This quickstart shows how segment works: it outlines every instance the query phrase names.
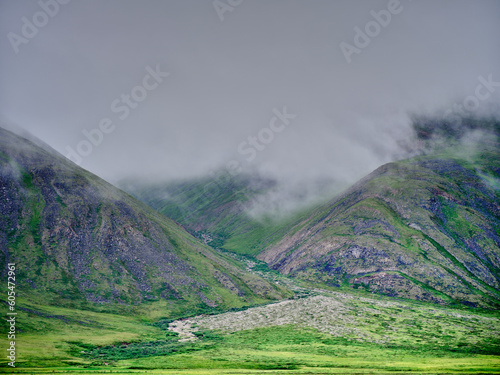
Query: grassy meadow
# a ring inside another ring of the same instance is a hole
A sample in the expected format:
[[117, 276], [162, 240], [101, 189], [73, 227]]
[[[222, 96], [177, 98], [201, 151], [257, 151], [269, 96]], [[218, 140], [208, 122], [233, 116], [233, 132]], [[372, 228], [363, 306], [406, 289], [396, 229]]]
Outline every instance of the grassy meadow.
[[[251, 374], [418, 373], [432, 374], [453, 373], [484, 374], [500, 373], [500, 313], [466, 308], [453, 308], [406, 300], [397, 300], [381, 297], [368, 298], [349, 294], [316, 290], [312, 296], [218, 314], [206, 314], [181, 319], [186, 331], [173, 332], [172, 327], [178, 323], [167, 305], [153, 304], [120, 314], [90, 311], [61, 307], [49, 307], [19, 300], [17, 326], [20, 331], [16, 337], [17, 361], [15, 369], [8, 367], [6, 359], [0, 358], [0, 372], [29, 374], [50, 373], [76, 374], [81, 373], [95, 374], [104, 373], [124, 374], [135, 373], [169, 374]], [[186, 341], [182, 339], [190, 334], [194, 339]]]

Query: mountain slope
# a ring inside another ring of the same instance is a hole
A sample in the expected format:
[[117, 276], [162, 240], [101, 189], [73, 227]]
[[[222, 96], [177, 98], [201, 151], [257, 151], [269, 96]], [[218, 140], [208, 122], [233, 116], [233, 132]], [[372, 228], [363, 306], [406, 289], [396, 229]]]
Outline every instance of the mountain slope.
[[16, 263], [17, 291], [24, 295], [39, 294], [50, 303], [69, 301], [132, 304], [149, 301], [166, 300], [173, 306], [181, 306], [186, 310], [191, 308], [239, 306], [282, 297], [287, 292], [243, 270], [238, 264], [199, 242], [172, 221], [99, 178], [26, 139], [0, 128], [0, 255], [4, 265], [9, 262]]
[[258, 257], [275, 269], [285, 274], [334, 286], [347, 285], [385, 294], [444, 303], [456, 301], [472, 305], [491, 306], [498, 305], [500, 297], [500, 155], [498, 144], [493, 138], [479, 149], [461, 147], [436, 154], [384, 165], [362, 180], [335, 200], [315, 210], [300, 221], [277, 243], [266, 248]]
[[252, 184], [252, 178], [198, 179], [181, 183], [138, 187], [132, 183], [128, 188], [131, 193], [154, 208], [169, 214], [194, 234], [206, 239], [210, 246], [257, 257], [284, 274], [324, 285], [360, 288], [379, 293], [443, 303], [464, 303], [476, 306], [496, 306], [500, 298], [500, 251], [499, 197], [500, 179], [500, 124], [497, 119], [465, 118], [458, 124], [439, 118], [415, 117], [412, 124], [417, 142], [410, 141], [408, 149], [428, 155], [384, 165], [349, 189], [339, 197], [293, 215], [280, 222], [271, 220], [257, 221], [248, 215], [246, 202], [257, 199], [273, 188], [272, 184]]
[[262, 247], [262, 238], [268, 231], [268, 226], [274, 224], [269, 220], [257, 220], [248, 214], [249, 205], [252, 200], [268, 192], [276, 185], [275, 181], [257, 176], [253, 176], [242, 174], [235, 176], [223, 171], [210, 178], [201, 178], [161, 183], [142, 183], [135, 180], [125, 180], [118, 184], [121, 188], [159, 212], [171, 218], [180, 224], [189, 232], [213, 247], [219, 247], [231, 251], [247, 254], [256, 254]]

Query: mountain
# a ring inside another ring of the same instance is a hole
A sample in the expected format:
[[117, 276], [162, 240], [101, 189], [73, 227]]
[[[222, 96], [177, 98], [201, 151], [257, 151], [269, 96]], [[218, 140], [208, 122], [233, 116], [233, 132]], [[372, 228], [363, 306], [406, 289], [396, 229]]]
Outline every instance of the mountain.
[[[268, 227], [262, 222], [256, 231], [246, 219], [245, 204], [235, 211], [224, 209], [251, 198], [245, 186], [262, 186], [253, 190], [256, 199], [269, 187], [241, 180], [241, 184], [220, 184], [220, 191], [203, 196], [200, 184], [196, 193], [205, 205], [183, 202], [179, 186], [179, 205], [199, 209], [193, 216], [203, 224], [206, 243], [212, 229], [231, 227], [230, 213], [237, 220], [224, 247], [239, 237], [242, 252], [253, 253], [284, 274], [311, 281], [311, 285], [279, 274], [257, 261], [208, 247], [169, 219], [49, 149], [0, 128], [0, 253], [4, 280], [7, 262], [16, 262], [16, 329], [18, 333], [17, 368], [70, 373], [89, 371], [122, 373], [157, 370], [165, 372], [192, 371], [205, 373], [283, 371], [299, 373], [313, 369], [324, 373], [349, 370], [398, 371], [459, 371], [498, 373], [498, 312], [374, 296], [367, 298], [364, 291], [350, 290], [349, 286], [366, 288], [370, 291], [443, 303], [461, 302], [496, 308], [498, 257], [498, 149], [485, 141], [480, 152], [462, 153], [448, 151], [385, 165], [335, 199]], [[277, 282], [299, 292], [301, 297], [263, 306], [245, 307], [291, 296], [287, 290], [277, 286]], [[168, 195], [153, 197], [154, 189], [144, 196], [161, 203]], [[10, 323], [4, 319], [0, 325], [7, 333]], [[192, 228], [196, 228], [188, 213], [184, 219]], [[0, 367], [7, 368], [9, 359], [3, 357]], [[460, 239], [475, 243], [469, 250]], [[244, 268], [235, 259], [245, 259]], [[227, 201], [217, 198], [227, 193]], [[337, 284], [344, 290], [333, 292]]]
[[474, 306], [498, 306], [500, 299], [500, 155], [498, 141], [493, 137], [478, 146], [463, 146], [449, 148], [441, 152], [383, 165], [335, 199], [306, 215], [279, 241], [263, 250], [257, 257], [267, 262], [269, 266], [287, 275], [335, 286], [350, 286], [388, 295], [440, 303], [459, 302]]
[[134, 179], [127, 179], [120, 182], [119, 186], [136, 198], [163, 214], [171, 218], [181, 225], [189, 232], [212, 247], [219, 247], [234, 252], [246, 254], [255, 254], [262, 248], [263, 240], [270, 227], [275, 225], [274, 221], [264, 219], [258, 220], [248, 213], [252, 200], [262, 196], [276, 187], [276, 181], [256, 175], [251, 175], [243, 173], [234, 176], [225, 171], [220, 171], [212, 176], [175, 181], [147, 183], [141, 182]]
[[[20, 296], [36, 296], [48, 303], [91, 306], [96, 304], [114, 306], [127, 305], [166, 300], [168, 308], [194, 311], [213, 308], [225, 308], [260, 303], [288, 295], [287, 291], [245, 271], [235, 260], [217, 252], [194, 238], [174, 222], [96, 176], [77, 166], [50, 149], [0, 127], [0, 255], [2, 264], [16, 263], [17, 290]], [[6, 279], [6, 266], [1, 271]]]
[[459, 303], [474, 306], [498, 306], [500, 297], [500, 150], [499, 142], [500, 124], [497, 120], [469, 118], [456, 123], [441, 119], [420, 117], [412, 120], [420, 156], [384, 165], [332, 200], [295, 214], [280, 222], [254, 219], [247, 212], [248, 202], [261, 196], [274, 187], [272, 182], [252, 181], [251, 176], [221, 179], [195, 179], [183, 182], [145, 186], [130, 184], [126, 189], [152, 207], [172, 217], [194, 234], [206, 239], [209, 245], [256, 257], [281, 273], [323, 286], [365, 289], [371, 292], [438, 303]]

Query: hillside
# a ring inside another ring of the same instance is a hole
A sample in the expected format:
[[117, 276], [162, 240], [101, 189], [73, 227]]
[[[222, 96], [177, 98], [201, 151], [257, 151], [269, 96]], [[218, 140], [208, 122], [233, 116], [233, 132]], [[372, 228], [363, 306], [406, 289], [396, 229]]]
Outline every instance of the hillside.
[[500, 150], [498, 139], [500, 128], [498, 121], [471, 118], [465, 119], [458, 125], [442, 119], [415, 118], [413, 124], [421, 156], [384, 165], [332, 200], [298, 213], [281, 222], [266, 220], [257, 221], [248, 214], [246, 203], [264, 194], [274, 186], [271, 180], [266, 183], [247, 177], [190, 180], [182, 182], [141, 186], [132, 182], [125, 188], [152, 207], [172, 217], [192, 233], [204, 239], [212, 247], [257, 257], [279, 272], [324, 286], [362, 288], [371, 292], [439, 303], [464, 303], [473, 306], [497, 306], [500, 296]]
[[[98, 305], [116, 306], [131, 305], [155, 301], [167, 302], [166, 315], [171, 311], [183, 313], [260, 303], [285, 296], [288, 292], [246, 272], [236, 261], [220, 254], [198, 241], [169, 219], [94, 175], [78, 167], [50, 149], [0, 128], [0, 250], [2, 264], [16, 263], [17, 291], [20, 297], [37, 298], [45, 303], [91, 308]], [[2, 276], [6, 274], [6, 267], [2, 267]]]
[[146, 183], [131, 179], [123, 180], [118, 184], [121, 188], [159, 212], [171, 218], [183, 226], [186, 230], [212, 247], [225, 249], [246, 254], [254, 254], [262, 248], [263, 239], [269, 231], [269, 226], [277, 225], [271, 220], [258, 220], [247, 213], [253, 199], [263, 195], [275, 187], [276, 181], [258, 176], [243, 174], [232, 176], [225, 171], [220, 171], [212, 177], [205, 177], [175, 181]]
[[285, 274], [333, 286], [350, 286], [388, 295], [442, 303], [459, 302], [475, 306], [497, 306], [500, 299], [500, 154], [497, 142], [493, 138], [488, 142], [484, 142], [480, 148], [462, 146], [424, 156], [384, 165], [356, 184], [339, 197], [308, 214], [275, 244], [267, 248], [257, 256], [271, 267]]
[[[210, 195], [203, 195], [199, 181], [191, 184], [202, 204], [182, 200], [184, 187], [178, 186], [178, 205], [200, 209], [184, 217], [193, 232], [215, 248], [210, 230], [232, 228], [222, 245], [229, 247], [239, 240], [240, 255], [208, 247], [168, 218], [88, 172], [71, 163], [46, 146], [0, 129], [0, 241], [3, 263], [16, 262], [16, 327], [19, 331], [17, 367], [45, 372], [86, 373], [93, 371], [132, 373], [155, 369], [163, 373], [221, 373], [228, 372], [254, 373], [269, 369], [277, 373], [342, 373], [412, 371], [431, 373], [498, 373], [498, 312], [469, 307], [499, 308], [499, 186], [500, 158], [496, 141], [483, 142], [480, 149], [461, 146], [382, 166], [335, 199], [279, 223], [250, 222], [243, 203], [273, 187], [241, 179], [239, 185], [229, 181]], [[163, 199], [152, 190], [144, 195], [161, 204]], [[368, 295], [367, 291], [423, 301]], [[247, 255], [255, 254], [275, 270], [269, 270], [264, 263]], [[7, 359], [1, 360], [0, 369], [7, 371]], [[0, 324], [6, 331], [8, 322]]]

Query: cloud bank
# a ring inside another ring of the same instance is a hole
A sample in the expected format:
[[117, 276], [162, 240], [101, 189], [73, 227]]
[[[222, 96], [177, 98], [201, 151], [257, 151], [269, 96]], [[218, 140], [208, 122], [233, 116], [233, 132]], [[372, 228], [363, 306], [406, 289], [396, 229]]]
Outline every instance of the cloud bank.
[[[0, 114], [25, 128], [66, 156], [70, 149], [80, 154], [79, 165], [113, 182], [128, 177], [163, 180], [200, 176], [232, 163], [230, 168], [254, 171], [277, 178], [287, 186], [306, 186], [301, 191], [316, 191], [327, 180], [339, 187], [351, 183], [380, 165], [404, 155], [402, 143], [413, 135], [409, 113], [458, 112], [457, 105], [477, 114], [489, 111], [490, 103], [498, 101], [500, 89], [499, 2], [486, 0], [398, 1], [257, 0], [209, 2], [191, 0], [165, 1], [99, 0], [75, 1], [26, 1], [0, 2]], [[294, 118], [273, 120], [285, 108]], [[494, 82], [477, 91], [482, 79]], [[13, 33], [27, 40], [25, 44], [12, 37]]]

